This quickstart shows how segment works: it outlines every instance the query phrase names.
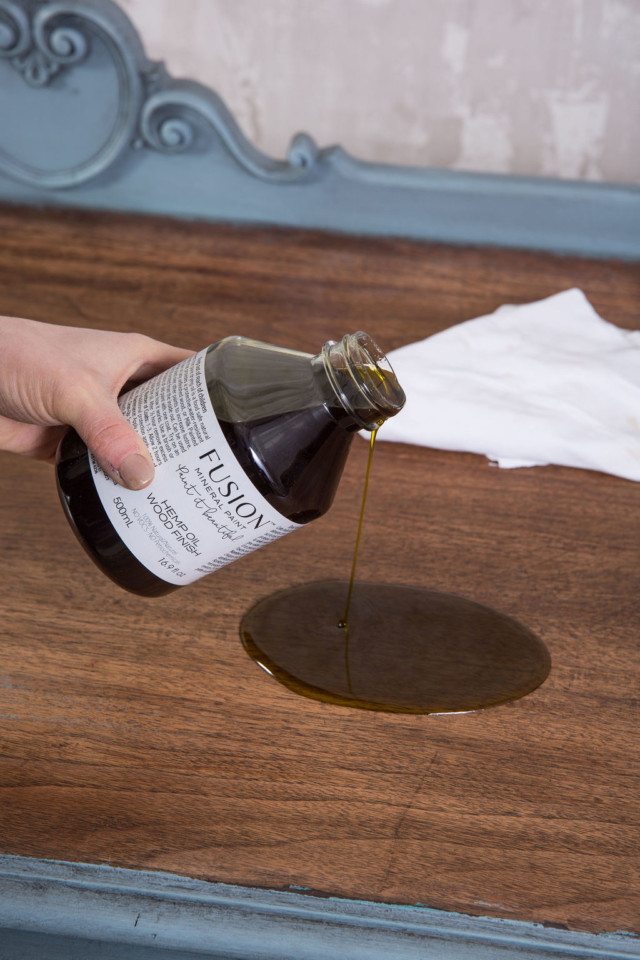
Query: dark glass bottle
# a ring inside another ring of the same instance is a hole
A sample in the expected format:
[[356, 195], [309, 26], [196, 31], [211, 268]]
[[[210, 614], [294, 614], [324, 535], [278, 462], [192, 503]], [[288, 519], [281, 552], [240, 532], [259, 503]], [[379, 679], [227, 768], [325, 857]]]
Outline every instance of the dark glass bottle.
[[73, 529], [90, 556], [109, 577], [124, 588], [147, 597], [165, 594], [324, 514], [331, 505], [354, 434], [362, 428], [372, 430], [402, 408], [405, 397], [384, 354], [367, 334], [360, 332], [326, 343], [317, 357], [238, 336], [226, 338], [122, 397], [121, 407], [149, 447], [157, 470], [151, 485], [142, 491], [126, 491], [103, 473], [74, 430], [65, 435], [58, 451], [57, 476], [60, 498]]

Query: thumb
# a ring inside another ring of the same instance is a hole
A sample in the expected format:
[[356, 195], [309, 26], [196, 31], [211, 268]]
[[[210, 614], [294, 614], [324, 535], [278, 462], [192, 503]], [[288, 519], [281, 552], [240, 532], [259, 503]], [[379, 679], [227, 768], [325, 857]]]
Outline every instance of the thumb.
[[137, 490], [144, 488], [152, 481], [154, 474], [154, 465], [146, 445], [123, 415], [115, 401], [105, 397], [102, 401], [94, 397], [90, 403], [84, 406], [78, 419], [73, 425], [79, 435], [96, 458], [101, 467], [117, 482], [126, 488]]

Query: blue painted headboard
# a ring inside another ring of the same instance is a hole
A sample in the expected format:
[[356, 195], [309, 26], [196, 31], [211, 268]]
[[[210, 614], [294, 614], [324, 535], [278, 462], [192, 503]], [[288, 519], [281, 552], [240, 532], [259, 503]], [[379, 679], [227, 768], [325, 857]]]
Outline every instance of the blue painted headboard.
[[395, 166], [358, 161], [338, 146], [320, 149], [308, 134], [295, 135], [285, 159], [273, 159], [250, 144], [219, 96], [199, 83], [171, 78], [161, 63], [150, 61], [130, 20], [113, 0], [0, 0], [0, 200], [168, 214], [180, 217], [310, 227], [367, 234], [392, 235], [445, 242], [487, 244], [640, 259], [640, 190], [633, 187]]

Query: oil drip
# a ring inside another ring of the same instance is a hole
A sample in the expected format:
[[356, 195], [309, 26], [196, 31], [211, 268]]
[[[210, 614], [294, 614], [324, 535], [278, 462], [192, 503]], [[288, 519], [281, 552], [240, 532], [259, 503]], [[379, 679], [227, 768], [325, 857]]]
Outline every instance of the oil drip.
[[338, 627], [344, 631], [345, 640], [344, 645], [345, 670], [349, 692], [353, 692], [351, 683], [349, 655], [349, 616], [355, 580], [355, 575], [367, 496], [375, 441], [378, 428], [371, 432], [369, 452], [358, 524], [357, 533], [352, 562], [349, 584], [343, 617], [338, 623]]
[[297, 693], [310, 698], [344, 706], [397, 713], [424, 714], [468, 712], [515, 700], [533, 691], [547, 678], [551, 662], [546, 646], [534, 633], [504, 614], [463, 597], [426, 590], [422, 587], [354, 581], [376, 431], [372, 433], [350, 581], [330, 580], [302, 584], [278, 592], [256, 603], [244, 616], [240, 630], [246, 652], [275, 679]]

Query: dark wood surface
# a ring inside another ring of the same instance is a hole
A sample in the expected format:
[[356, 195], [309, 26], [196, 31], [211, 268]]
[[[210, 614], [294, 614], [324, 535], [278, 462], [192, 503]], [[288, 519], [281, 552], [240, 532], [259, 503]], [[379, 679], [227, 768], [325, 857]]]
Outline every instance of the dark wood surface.
[[[638, 638], [640, 630], [640, 485], [599, 473], [552, 467], [500, 472], [482, 457], [381, 443], [376, 452], [359, 571], [361, 579], [413, 584], [461, 594], [512, 615], [542, 636], [552, 654], [552, 674], [539, 690], [518, 702], [473, 714], [438, 717], [375, 714], [306, 700], [275, 683], [246, 656], [238, 640], [238, 620], [255, 599], [293, 583], [348, 574], [368, 446], [356, 442], [333, 511], [309, 527], [163, 600], [142, 600], [119, 590], [95, 569], [74, 539], [58, 506], [51, 467], [5, 455], [0, 456], [1, 630], [0, 665], [0, 852], [168, 871], [219, 881], [439, 908], [557, 924], [590, 931], [640, 930], [638, 859]], [[362, 327], [388, 350], [509, 302], [527, 302], [578, 285], [604, 317], [625, 327], [638, 326], [638, 266], [542, 255], [75, 213], [0, 209], [0, 312], [54, 322], [143, 332], [196, 349], [234, 332], [313, 352], [326, 340]]]

